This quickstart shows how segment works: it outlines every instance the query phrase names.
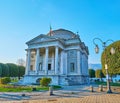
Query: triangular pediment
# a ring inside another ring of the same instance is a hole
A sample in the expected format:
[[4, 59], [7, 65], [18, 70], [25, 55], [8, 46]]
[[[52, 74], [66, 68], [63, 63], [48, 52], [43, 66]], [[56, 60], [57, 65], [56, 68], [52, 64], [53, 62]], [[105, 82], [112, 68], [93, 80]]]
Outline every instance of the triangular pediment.
[[40, 35], [25, 43], [28, 44], [37, 43], [47, 41], [56, 39], [49, 36], [42, 34], [40, 34]]

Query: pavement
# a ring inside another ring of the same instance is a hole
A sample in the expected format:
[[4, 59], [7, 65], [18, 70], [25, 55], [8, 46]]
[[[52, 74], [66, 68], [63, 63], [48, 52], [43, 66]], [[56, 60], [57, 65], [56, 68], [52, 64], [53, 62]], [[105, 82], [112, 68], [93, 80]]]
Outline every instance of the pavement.
[[78, 86], [64, 86], [62, 89], [54, 91], [53, 93], [54, 94], [50, 96], [48, 91], [31, 92], [21, 92], [17, 93], [5, 92], [3, 93], [2, 91], [0, 94], [0, 103], [120, 103], [120, 92], [118, 92], [120, 91], [114, 92], [111, 94], [107, 94], [106, 91], [100, 92], [98, 91], [98, 87], [94, 86], [94, 92], [91, 92], [90, 90], [89, 85], [82, 85]]

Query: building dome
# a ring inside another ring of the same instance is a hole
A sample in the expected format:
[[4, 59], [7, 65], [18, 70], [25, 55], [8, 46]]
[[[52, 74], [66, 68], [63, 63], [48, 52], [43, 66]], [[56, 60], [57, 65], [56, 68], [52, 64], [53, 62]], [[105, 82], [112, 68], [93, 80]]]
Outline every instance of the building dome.
[[68, 30], [62, 29], [57, 29], [59, 30], [54, 30], [49, 32], [47, 35], [57, 38], [66, 39], [68, 39], [72, 38], [76, 36], [76, 34]]

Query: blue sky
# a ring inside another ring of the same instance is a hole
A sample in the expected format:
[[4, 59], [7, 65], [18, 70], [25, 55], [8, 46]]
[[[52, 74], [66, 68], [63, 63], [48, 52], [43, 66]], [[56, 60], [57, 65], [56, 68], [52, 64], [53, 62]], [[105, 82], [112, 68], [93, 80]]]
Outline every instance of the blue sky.
[[81, 39], [89, 48], [90, 55], [89, 56], [89, 63], [100, 63], [100, 57], [102, 50], [102, 46], [100, 42], [98, 41], [96, 42], [100, 45], [101, 49], [101, 50], [99, 54], [95, 54], [94, 49], [93, 40], [96, 36], [100, 38], [104, 41], [111, 39], [115, 41], [120, 40], [120, 0], [0, 0], [0, 53], [0, 62], [5, 63], [9, 62], [10, 63], [16, 63], [16, 62], [18, 58], [22, 58], [25, 60], [26, 53], [25, 50], [27, 47], [25, 43], [26, 42], [42, 33], [43, 34], [48, 32], [50, 24], [52, 25], [52, 30], [62, 28], [67, 29], [75, 33], [78, 31]]

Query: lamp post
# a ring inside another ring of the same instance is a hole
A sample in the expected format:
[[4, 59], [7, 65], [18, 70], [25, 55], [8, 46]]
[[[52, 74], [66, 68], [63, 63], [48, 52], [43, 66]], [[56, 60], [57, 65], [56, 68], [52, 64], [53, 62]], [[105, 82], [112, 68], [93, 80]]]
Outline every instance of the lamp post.
[[[114, 42], [113, 41], [113, 40], [110, 39], [104, 42], [99, 38], [95, 38], [94, 37], [93, 42], [95, 46], [95, 52], [98, 53], [99, 53], [99, 47], [95, 42], [95, 40], [99, 40], [102, 44], [103, 50], [105, 50], [105, 67], [106, 73], [107, 87], [107, 93], [112, 93], [112, 91], [110, 85], [109, 79], [108, 68], [107, 62], [106, 51], [106, 46], [107, 48], [106, 44], [110, 41]], [[111, 54], [114, 54], [115, 53], [115, 49], [112, 47], [110, 51]]]

